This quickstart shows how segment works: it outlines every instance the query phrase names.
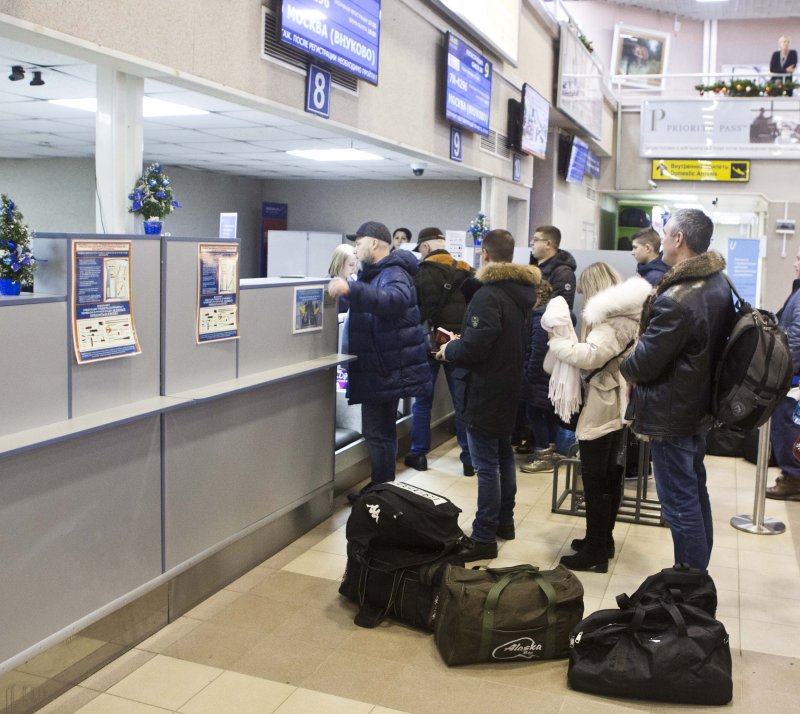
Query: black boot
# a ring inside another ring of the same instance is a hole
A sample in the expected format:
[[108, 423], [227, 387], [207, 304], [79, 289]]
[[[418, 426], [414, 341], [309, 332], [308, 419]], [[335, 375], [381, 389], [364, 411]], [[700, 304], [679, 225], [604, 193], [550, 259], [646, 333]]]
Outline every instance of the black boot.
[[604, 573], [608, 571], [607, 537], [609, 520], [611, 512], [611, 502], [612, 498], [610, 494], [599, 494], [588, 490], [585, 492], [586, 506], [587, 534], [582, 550], [571, 556], [563, 556], [560, 560], [561, 564], [572, 570]]
[[[615, 557], [615, 542], [612, 535], [609, 535], [606, 545], [607, 549], [607, 558], [610, 560]], [[576, 539], [571, 540], [570, 546], [572, 550], [579, 551], [585, 546], [585, 538]]]

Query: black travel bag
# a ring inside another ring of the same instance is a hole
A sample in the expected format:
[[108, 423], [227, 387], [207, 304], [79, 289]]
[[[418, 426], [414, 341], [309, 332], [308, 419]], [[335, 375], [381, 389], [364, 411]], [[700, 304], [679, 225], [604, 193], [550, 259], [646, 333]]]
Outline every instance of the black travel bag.
[[616, 597], [618, 606], [624, 610], [639, 605], [648, 605], [662, 599], [672, 602], [682, 602], [702, 609], [712, 617], [716, 615], [717, 601], [717, 592], [713, 581], [706, 570], [695, 569], [685, 564], [677, 564], [648, 577], [632, 595], [621, 594]]
[[483, 662], [513, 662], [565, 657], [569, 654], [569, 633], [583, 616], [583, 586], [571, 571], [560, 565], [553, 570], [541, 571], [533, 565], [523, 565], [507, 568], [481, 568], [467, 569], [450, 565], [444, 572], [437, 608], [434, 612], [434, 635], [437, 649], [447, 665], [458, 665]]
[[687, 604], [658, 600], [646, 605], [638, 605], [624, 610], [600, 610], [588, 616], [575, 627], [570, 638], [569, 684], [572, 689], [599, 695], [690, 704], [725, 705], [732, 699], [732, 669], [728, 635], [723, 625], [702, 609]]
[[390, 558], [389, 551], [394, 550], [391, 561], [393, 570], [430, 562], [438, 557], [458, 551], [466, 542], [466, 538], [458, 523], [460, 509], [445, 497], [404, 482], [388, 482], [373, 487], [354, 503], [346, 525], [349, 556], [357, 558], [366, 564], [373, 553], [380, 552], [382, 561]]
[[375, 627], [387, 616], [424, 630], [433, 631], [433, 614], [444, 569], [448, 563], [464, 565], [463, 557], [456, 553], [439, 558], [429, 563], [409, 568], [391, 570], [392, 562], [382, 559], [380, 555], [374, 555], [367, 564], [354, 557], [349, 557], [339, 592], [343, 596], [359, 604], [360, 608], [354, 620], [355, 624], [369, 628]]

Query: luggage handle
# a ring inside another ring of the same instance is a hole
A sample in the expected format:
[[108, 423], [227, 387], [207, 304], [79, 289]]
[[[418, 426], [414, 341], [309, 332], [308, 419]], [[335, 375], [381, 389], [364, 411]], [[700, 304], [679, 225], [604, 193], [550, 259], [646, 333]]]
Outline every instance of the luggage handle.
[[504, 573], [503, 577], [490, 589], [486, 599], [482, 623], [481, 638], [478, 653], [478, 661], [489, 661], [491, 642], [491, 633], [494, 623], [494, 617], [501, 593], [514, 580], [524, 576], [531, 576], [545, 595], [548, 602], [546, 615], [547, 621], [544, 656], [550, 655], [554, 650], [555, 626], [557, 622], [555, 607], [557, 603], [557, 596], [554, 588], [543, 576], [535, 566], [528, 565], [505, 568], [493, 569], [486, 568], [487, 572]]
[[685, 619], [678, 609], [673, 603], [660, 599], [655, 605], [648, 607], [637, 605], [632, 619], [628, 627], [630, 631], [635, 632], [640, 629], [648, 613], [653, 612], [657, 607], [665, 610], [669, 613], [677, 628], [679, 636], [683, 637], [687, 637], [687, 629]]
[[374, 628], [378, 626], [383, 619], [387, 616], [394, 604], [399, 589], [400, 579], [400, 571], [393, 572], [393, 580], [389, 599], [386, 606], [383, 610], [373, 605], [366, 603], [366, 598], [367, 580], [369, 576], [369, 567], [363, 567], [360, 575], [358, 592], [359, 596], [359, 610], [354, 619], [354, 623], [361, 627], [370, 628]]

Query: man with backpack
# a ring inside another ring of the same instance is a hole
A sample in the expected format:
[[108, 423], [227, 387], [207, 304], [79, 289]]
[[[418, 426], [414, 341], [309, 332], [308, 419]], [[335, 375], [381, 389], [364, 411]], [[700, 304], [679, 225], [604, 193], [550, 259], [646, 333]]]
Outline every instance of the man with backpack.
[[[414, 278], [421, 318], [431, 335], [440, 327], [450, 332], [459, 332], [466, 307], [466, 300], [461, 288], [464, 282], [473, 275], [474, 269], [464, 261], [456, 260], [446, 249], [445, 235], [438, 227], [428, 227], [420, 231], [415, 251], [419, 252], [422, 258], [418, 271]], [[412, 410], [411, 448], [404, 461], [406, 465], [420, 471], [427, 470], [427, 454], [431, 448], [430, 419], [436, 381], [442, 366], [454, 406], [456, 437], [461, 450], [461, 459], [464, 476], [473, 476], [475, 472], [470, 458], [465, 427], [455, 395], [452, 365], [442, 364], [433, 358], [438, 348], [434, 343], [428, 360], [431, 378], [426, 391], [415, 399]]]
[[713, 542], [713, 529], [704, 462], [706, 433], [712, 422], [712, 388], [715, 373], [733, 324], [735, 313], [730, 286], [722, 272], [726, 264], [722, 256], [708, 249], [713, 231], [713, 222], [698, 209], [680, 209], [671, 216], [665, 228], [662, 246], [664, 262], [671, 267], [644, 306], [638, 344], [621, 366], [622, 375], [635, 385], [635, 433], [650, 436], [657, 490], [664, 518], [672, 533], [675, 561], [700, 569], [707, 569]]

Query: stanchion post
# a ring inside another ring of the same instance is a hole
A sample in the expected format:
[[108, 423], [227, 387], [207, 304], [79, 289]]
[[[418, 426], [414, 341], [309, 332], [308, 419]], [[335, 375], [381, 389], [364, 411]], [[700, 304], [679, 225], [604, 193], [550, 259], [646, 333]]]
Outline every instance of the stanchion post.
[[732, 517], [730, 523], [736, 529], [755, 534], [772, 535], [785, 533], [785, 524], [776, 519], [764, 519], [766, 494], [766, 486], [770, 453], [770, 420], [759, 428], [759, 436], [753, 514], [752, 518], [746, 515], [740, 515]]

